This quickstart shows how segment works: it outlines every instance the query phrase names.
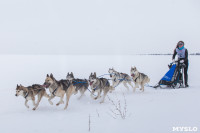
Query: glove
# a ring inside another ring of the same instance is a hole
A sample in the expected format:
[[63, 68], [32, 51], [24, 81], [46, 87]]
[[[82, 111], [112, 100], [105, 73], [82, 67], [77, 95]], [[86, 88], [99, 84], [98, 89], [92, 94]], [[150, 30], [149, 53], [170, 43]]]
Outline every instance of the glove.
[[184, 63], [184, 60], [180, 60], [180, 63]]
[[172, 59], [172, 63], [175, 63], [175, 61], [176, 60]]

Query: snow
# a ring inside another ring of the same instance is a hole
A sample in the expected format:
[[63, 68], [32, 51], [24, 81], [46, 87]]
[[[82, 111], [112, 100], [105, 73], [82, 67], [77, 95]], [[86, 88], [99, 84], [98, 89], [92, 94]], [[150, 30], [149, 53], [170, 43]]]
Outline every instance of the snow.
[[101, 99], [95, 100], [91, 99], [89, 90], [82, 99], [78, 100], [79, 94], [71, 96], [67, 110], [63, 110], [64, 105], [56, 106], [59, 98], [52, 99], [54, 106], [49, 104], [46, 98], [43, 98], [36, 111], [31, 110], [33, 107], [31, 102], [28, 103], [31, 108], [27, 109], [24, 105], [24, 97], [15, 97], [15, 90], [18, 83], [27, 86], [34, 84], [43, 84], [47, 74], [53, 73], [56, 80], [65, 79], [67, 72], [73, 72], [76, 78], [88, 78], [91, 72], [97, 72], [97, 75], [107, 74], [109, 68], [114, 67], [117, 71], [129, 74], [131, 66], [136, 66], [140, 72], [147, 74], [151, 80], [149, 84], [154, 85], [159, 81], [168, 70], [168, 65], [171, 61], [172, 57], [167, 55], [158, 56], [142, 55], [135, 54], [172, 53], [178, 41], [183, 40], [190, 53], [195, 53], [200, 51], [199, 47], [200, 21], [199, 7], [200, 1], [196, 0], [167, 0], [163, 1], [157, 0], [78, 0], [69, 1], [63, 0], [58, 1], [52, 0], [8, 0], [4, 1], [0, 1], [0, 59], [1, 63], [0, 68], [0, 79], [1, 83], [0, 92], [0, 133], [42, 133], [46, 132], [51, 133], [70, 133], [89, 132], [89, 115], [91, 122], [91, 133], [171, 133], [173, 127], [198, 127], [198, 133], [200, 123], [199, 116], [200, 108], [199, 103], [200, 87], [198, 74], [200, 66], [199, 60], [199, 56], [189, 56], [189, 88], [175, 89], [154, 89], [149, 87], [145, 87], [145, 92], [140, 92], [138, 88], [134, 94], [131, 89], [128, 91], [120, 84], [113, 93], [107, 95], [114, 101], [120, 100], [123, 108], [124, 106], [124, 93], [128, 110], [126, 119], [122, 119], [118, 116], [115, 120], [112, 116], [113, 106], [107, 97], [104, 104], [99, 103]]
[[17, 84], [21, 84], [25, 86], [31, 85], [35, 83], [43, 84], [46, 76], [46, 74], [53, 73], [56, 79], [65, 79], [67, 72], [73, 72], [76, 78], [88, 78], [91, 72], [97, 72], [97, 75], [107, 74], [109, 68], [114, 67], [117, 71], [129, 74], [131, 66], [136, 66], [140, 72], [147, 74], [151, 80], [149, 84], [154, 85], [159, 81], [168, 70], [167, 64], [171, 62], [171, 56], [125, 55], [41, 55], [1, 55], [0, 58], [1, 62], [0, 77], [1, 83], [0, 92], [0, 132], [5, 133], [13, 133], [11, 132], [23, 133], [27, 132], [32, 133], [45, 133], [43, 132], [53, 133], [57, 132], [62, 133], [70, 132], [69, 133], [89, 132], [89, 116], [90, 114], [91, 126], [90, 133], [109, 133], [113, 132], [120, 133], [124, 132], [129, 133], [146, 133], [150, 132], [155, 133], [168, 133], [172, 132], [172, 127], [183, 126], [198, 127], [198, 133], [200, 126], [199, 116], [200, 108], [199, 100], [200, 90], [199, 79], [198, 75], [200, 66], [199, 60], [199, 56], [189, 56], [189, 88], [173, 89], [157, 89], [146, 87], [144, 92], [140, 92], [138, 88], [134, 94], [131, 88], [128, 92], [124, 86], [119, 85], [113, 93], [109, 93], [108, 96], [114, 101], [120, 100], [123, 108], [124, 106], [124, 100], [123, 95], [124, 93], [127, 105], [127, 115], [126, 119], [122, 119], [118, 116], [116, 120], [111, 116], [113, 108], [113, 106], [107, 97], [102, 105], [99, 103], [101, 99], [95, 100], [91, 99], [89, 90], [82, 99], [78, 100], [80, 94], [74, 95], [71, 98], [67, 110], [63, 110], [64, 106], [62, 103], [58, 108], [55, 104], [59, 101], [59, 97], [52, 100], [54, 104], [53, 106], [49, 104], [46, 98], [43, 98], [36, 111], [32, 111], [32, 102], [27, 103], [31, 108], [27, 109], [24, 105], [24, 97], [15, 97], [15, 89]]

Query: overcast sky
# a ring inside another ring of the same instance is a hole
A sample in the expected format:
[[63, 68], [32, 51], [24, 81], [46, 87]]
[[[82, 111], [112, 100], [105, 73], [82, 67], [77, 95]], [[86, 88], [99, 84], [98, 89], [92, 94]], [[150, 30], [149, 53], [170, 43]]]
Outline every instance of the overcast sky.
[[0, 54], [130, 54], [153, 53], [171, 53], [175, 47], [176, 43], [180, 40], [185, 41], [185, 47], [188, 48], [189, 52], [200, 52], [200, 0], [0, 0]]

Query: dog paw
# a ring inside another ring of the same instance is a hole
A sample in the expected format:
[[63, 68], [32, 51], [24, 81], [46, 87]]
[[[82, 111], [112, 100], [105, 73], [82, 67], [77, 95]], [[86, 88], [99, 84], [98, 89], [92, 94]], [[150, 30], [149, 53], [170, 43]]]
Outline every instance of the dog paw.
[[36, 108], [31, 109], [34, 110], [36, 110]]
[[102, 101], [99, 103], [102, 104], [104, 102]]
[[75, 90], [74, 95], [75, 95], [79, 92]]
[[67, 109], [68, 105], [69, 104], [67, 104], [64, 109], [65, 111]]
[[94, 100], [97, 100], [97, 97], [95, 97]]
[[49, 101], [50, 104], [53, 105], [53, 102]]
[[56, 106], [59, 106], [60, 103], [57, 103]]
[[25, 106], [28, 108], [29, 108], [29, 106]]

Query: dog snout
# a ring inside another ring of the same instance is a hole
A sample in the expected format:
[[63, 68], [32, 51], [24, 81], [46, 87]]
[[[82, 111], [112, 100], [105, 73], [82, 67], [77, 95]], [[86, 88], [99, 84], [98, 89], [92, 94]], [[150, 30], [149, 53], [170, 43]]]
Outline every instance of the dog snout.
[[43, 85], [45, 88], [47, 84], [45, 81]]
[[43, 85], [44, 88], [48, 88], [50, 85], [51, 84], [47, 82], [46, 81]]

